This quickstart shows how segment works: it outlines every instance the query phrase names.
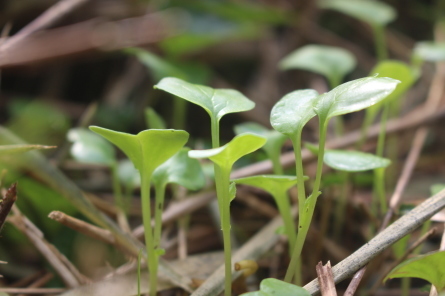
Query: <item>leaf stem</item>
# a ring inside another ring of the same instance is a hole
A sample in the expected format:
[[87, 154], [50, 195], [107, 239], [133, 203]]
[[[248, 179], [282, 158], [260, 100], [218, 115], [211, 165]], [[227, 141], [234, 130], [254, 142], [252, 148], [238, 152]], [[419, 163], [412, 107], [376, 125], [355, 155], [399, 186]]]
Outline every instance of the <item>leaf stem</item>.
[[151, 173], [141, 172], [141, 189], [142, 209], [145, 241], [147, 254], [147, 262], [149, 269], [149, 278], [150, 296], [156, 296], [157, 292], [157, 278], [158, 258], [155, 253], [153, 235], [153, 229], [151, 223], [151, 210], [150, 195]]
[[382, 61], [386, 59], [388, 55], [387, 52], [385, 36], [385, 29], [383, 26], [379, 25], [372, 25], [372, 28], [375, 40], [375, 48], [376, 54], [378, 61]]
[[155, 212], [154, 234], [153, 238], [154, 240], [154, 248], [155, 250], [160, 248], [160, 242], [162, 226], [162, 213], [164, 205], [165, 193], [166, 188], [166, 184], [162, 182], [163, 183], [157, 184], [155, 186], [155, 208], [154, 212]]

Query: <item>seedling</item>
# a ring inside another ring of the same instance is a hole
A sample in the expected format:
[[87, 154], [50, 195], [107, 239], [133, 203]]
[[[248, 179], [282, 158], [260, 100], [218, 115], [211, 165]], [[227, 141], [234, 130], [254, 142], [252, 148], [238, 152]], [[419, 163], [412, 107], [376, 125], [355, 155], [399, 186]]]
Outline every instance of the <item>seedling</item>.
[[182, 148], [182, 149], [156, 169], [153, 174], [152, 180], [155, 190], [155, 219], [154, 242], [154, 246], [160, 246], [162, 219], [161, 221], [162, 210], [164, 207], [164, 199], [166, 187], [170, 183], [179, 185], [191, 190], [199, 190], [205, 186], [205, 179], [200, 164], [196, 159], [192, 159], [188, 157], [189, 148]]
[[412, 61], [414, 65], [420, 65], [423, 61], [434, 62], [439, 62], [445, 60], [445, 42], [422, 41], [417, 43], [416, 44], [413, 51]]
[[[328, 124], [330, 119], [336, 116], [362, 110], [379, 102], [395, 89], [398, 82], [390, 78], [367, 77], [349, 82], [341, 85], [329, 92], [318, 96], [314, 90], [308, 90], [296, 91], [283, 97], [273, 108], [271, 114], [271, 123], [276, 130], [290, 137], [294, 147], [296, 163], [297, 182], [299, 205], [299, 231], [289, 267], [284, 281], [290, 282], [294, 276], [296, 268], [312, 217], [319, 192], [324, 156], [324, 149]], [[307, 199], [303, 181], [303, 170], [301, 158], [301, 133], [304, 126], [316, 114], [319, 119], [319, 142], [317, 170], [312, 193]]]
[[414, 277], [423, 279], [431, 283], [436, 288], [439, 293], [445, 292], [445, 273], [443, 272], [443, 268], [445, 264], [445, 251], [440, 251], [418, 256], [414, 258], [408, 260], [402, 263], [393, 269], [384, 280], [385, 281], [388, 279], [397, 278]]
[[[216, 153], [217, 150], [207, 150], [208, 155], [204, 152], [198, 152], [195, 156], [193, 151], [188, 152], [190, 157], [202, 158], [214, 156], [227, 149], [227, 145], [220, 148], [219, 129], [219, 123], [222, 117], [226, 114], [251, 110], [256, 104], [236, 90], [226, 89], [215, 89], [202, 85], [192, 84], [177, 78], [168, 77], [161, 80], [155, 87], [170, 93], [202, 107], [209, 114], [211, 122], [211, 129], [212, 145], [213, 149], [222, 149]], [[214, 173], [222, 228], [223, 228], [223, 234], [225, 258], [225, 271], [226, 275], [225, 282], [225, 296], [231, 295], [231, 277], [230, 230], [227, 228], [230, 227], [229, 198], [229, 191], [235, 189], [234, 185], [229, 189], [229, 179], [230, 169], [233, 163], [227, 168], [218, 164], [213, 158], [214, 165]], [[233, 151], [228, 154], [231, 158], [236, 160], [245, 154], [237, 154], [241, 151]], [[264, 139], [263, 143], [246, 154], [256, 150], [264, 144], [265, 140], [263, 137], [256, 136], [254, 137]], [[231, 141], [237, 143], [240, 135]], [[233, 145], [233, 143], [230, 147], [230, 152]]]
[[221, 223], [223, 234], [225, 261], [225, 296], [231, 296], [232, 268], [231, 258], [230, 225], [230, 202], [235, 198], [236, 192], [235, 182], [230, 183], [230, 172], [233, 165], [239, 158], [256, 150], [265, 144], [266, 138], [250, 133], [246, 133], [237, 136], [227, 144], [221, 147], [207, 150], [195, 150], [189, 151], [189, 156], [193, 158], [208, 158], [215, 164], [215, 172], [218, 170], [219, 174], [215, 176], [217, 195], [219, 208], [221, 215]]
[[[296, 177], [292, 176], [274, 175], [261, 175], [255, 176], [231, 180], [237, 184], [242, 184], [260, 188], [272, 195], [276, 202], [285, 226], [285, 233], [289, 240], [290, 250], [293, 250], [296, 240], [296, 231], [293, 219], [291, 215], [289, 197], [288, 199], [287, 191], [297, 183]], [[309, 179], [306, 176], [305, 179]]]
[[260, 291], [245, 293], [240, 296], [272, 296], [276, 295], [285, 296], [310, 296], [311, 294], [305, 289], [295, 285], [291, 284], [272, 278], [268, 278], [261, 281], [260, 286]]
[[325, 8], [332, 9], [354, 17], [370, 25], [374, 34], [375, 44], [375, 48], [378, 60], [382, 61], [387, 58], [387, 53], [385, 37], [385, 26], [394, 20], [397, 16], [395, 9], [383, 2], [367, 0], [354, 1], [342, 0], [325, 0], [320, 2], [320, 7]]
[[151, 221], [150, 184], [154, 170], [171, 157], [182, 148], [187, 141], [189, 136], [187, 132], [179, 130], [145, 130], [136, 135], [129, 134], [110, 130], [95, 126], [91, 126], [90, 129], [107, 139], [121, 149], [129, 158], [140, 173], [141, 181], [141, 195], [142, 203], [143, 223], [145, 231], [145, 240], [147, 251], [147, 258], [149, 269], [149, 275], [150, 295], [155, 296], [157, 292], [157, 271], [159, 262], [159, 258], [163, 252], [155, 243], [154, 238], [154, 234]]
[[279, 175], [283, 175], [283, 169], [281, 163], [280, 164], [281, 149], [283, 145], [287, 138], [286, 136], [274, 130], [270, 130], [256, 123], [249, 122], [247, 123], [243, 123], [235, 126], [235, 132], [237, 135], [248, 132], [254, 133], [262, 136], [267, 138], [267, 143], [260, 149], [264, 150], [268, 157], [272, 162], [274, 174]]
[[306, 45], [294, 51], [281, 60], [279, 65], [282, 70], [295, 69], [299, 69], [311, 71], [326, 77], [329, 83], [330, 89], [337, 87], [343, 80], [345, 75], [352, 71], [356, 65], [355, 57], [347, 50], [337, 47], [318, 45]]

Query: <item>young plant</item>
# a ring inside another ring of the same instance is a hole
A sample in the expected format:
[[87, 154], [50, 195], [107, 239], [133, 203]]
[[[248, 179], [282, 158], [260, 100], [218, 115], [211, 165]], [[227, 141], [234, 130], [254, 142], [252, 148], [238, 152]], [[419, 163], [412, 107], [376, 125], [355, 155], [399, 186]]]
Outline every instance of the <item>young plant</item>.
[[385, 60], [387, 57], [387, 52], [385, 36], [385, 26], [396, 18], [397, 14], [394, 8], [382, 2], [369, 0], [352, 1], [346, 0], [324, 0], [319, 2], [320, 7], [335, 10], [356, 18], [370, 25], [374, 33], [375, 47], [376, 54], [379, 61]]
[[274, 174], [279, 175], [283, 175], [283, 169], [281, 163], [280, 164], [281, 149], [283, 145], [287, 138], [286, 136], [274, 130], [270, 130], [256, 123], [249, 122], [247, 123], [243, 123], [235, 126], [235, 133], [238, 135], [243, 133], [250, 132], [265, 137], [267, 140], [266, 144], [260, 149], [264, 150], [268, 158], [271, 160]]
[[[161, 80], [155, 87], [177, 96], [202, 107], [210, 115], [211, 125], [212, 149], [221, 149], [228, 145], [218, 148], [220, 145], [219, 132], [219, 122], [225, 114], [246, 111], [253, 109], [255, 104], [238, 91], [229, 89], [215, 89], [202, 85], [192, 84], [177, 78], [168, 77]], [[230, 223], [229, 218], [228, 206], [224, 206], [224, 202], [228, 203], [226, 195], [228, 195], [229, 177], [223, 167], [214, 161], [214, 174], [220, 215], [222, 223], [224, 219], [223, 234], [225, 257], [225, 267], [226, 271], [225, 286], [225, 296], [231, 295], [231, 286], [230, 233], [228, 228]], [[193, 155], [194, 152], [190, 151], [189, 156]], [[257, 149], [265, 143], [262, 143], [259, 147], [252, 150], [253, 151]], [[208, 157], [204, 156], [197, 155], [200, 157]], [[262, 137], [257, 137], [263, 139]]]
[[[272, 195], [276, 202], [285, 227], [285, 233], [289, 240], [290, 250], [293, 250], [296, 240], [296, 228], [290, 210], [291, 208], [287, 191], [297, 183], [296, 177], [279, 175], [261, 175], [257, 176], [253, 176], [231, 180], [237, 184], [240, 184], [252, 186], [262, 189]], [[305, 179], [309, 179], [306, 176]]]
[[156, 169], [153, 174], [152, 179], [155, 190], [155, 218], [154, 241], [155, 246], [160, 246], [162, 219], [161, 221], [162, 210], [164, 207], [164, 199], [166, 187], [169, 184], [176, 184], [184, 187], [190, 190], [199, 190], [205, 186], [205, 178], [199, 162], [197, 160], [188, 157], [189, 148], [182, 148], [182, 149]]
[[[293, 144], [295, 153], [299, 207], [299, 223], [297, 240], [286, 275], [285, 281], [290, 282], [295, 275], [297, 263], [306, 237], [315, 207], [320, 187], [324, 155], [324, 149], [328, 124], [330, 119], [336, 116], [362, 110], [379, 102], [395, 89], [398, 81], [388, 78], [367, 77], [349, 82], [341, 85], [327, 93], [318, 96], [314, 90], [296, 91], [283, 97], [273, 108], [271, 114], [271, 123], [276, 130], [290, 137]], [[316, 114], [319, 119], [319, 142], [317, 170], [312, 193], [306, 198], [303, 180], [303, 170], [301, 158], [301, 133], [304, 126]]]
[[188, 139], [189, 135], [187, 132], [179, 130], [145, 130], [136, 135], [129, 134], [110, 130], [95, 126], [89, 128], [94, 132], [102, 136], [122, 150], [129, 158], [140, 173], [141, 181], [141, 195], [142, 203], [143, 223], [145, 231], [145, 240], [147, 252], [147, 260], [149, 268], [149, 275], [150, 295], [155, 296], [157, 292], [157, 274], [159, 258], [163, 253], [159, 246], [155, 244], [153, 228], [151, 224], [151, 217], [150, 186], [152, 177], [155, 169], [175, 154], [184, 146]]
[[232, 166], [239, 158], [256, 150], [265, 144], [266, 138], [250, 133], [246, 133], [237, 136], [224, 146], [207, 150], [195, 150], [189, 151], [189, 156], [193, 158], [208, 158], [215, 164], [215, 172], [219, 170], [219, 174], [215, 176], [218, 204], [221, 215], [221, 224], [223, 233], [225, 265], [225, 296], [231, 296], [232, 271], [231, 254], [230, 229], [230, 202], [235, 198], [236, 192], [236, 187], [234, 182], [230, 183], [230, 174]]
[[413, 65], [420, 66], [422, 62], [426, 61], [431, 62], [440, 62], [445, 60], [445, 42], [424, 41], [420, 42], [417, 42], [413, 50], [412, 61]]
[[306, 45], [294, 51], [281, 60], [279, 65], [282, 70], [295, 69], [299, 69], [311, 71], [326, 77], [329, 83], [330, 89], [337, 87], [343, 80], [346, 74], [350, 73], [356, 67], [356, 61], [354, 56], [348, 51], [342, 48], [322, 45]]
[[83, 128], [74, 128], [69, 131], [67, 135], [68, 140], [73, 143], [70, 150], [72, 157], [79, 162], [91, 164], [97, 164], [105, 166], [111, 170], [112, 176], [113, 192], [115, 200], [115, 204], [117, 205], [119, 210], [118, 217], [119, 226], [124, 230], [129, 231], [128, 221], [126, 217], [126, 206], [123, 199], [121, 186], [118, 174], [118, 164], [113, 146], [107, 141], [101, 137], [87, 129]]

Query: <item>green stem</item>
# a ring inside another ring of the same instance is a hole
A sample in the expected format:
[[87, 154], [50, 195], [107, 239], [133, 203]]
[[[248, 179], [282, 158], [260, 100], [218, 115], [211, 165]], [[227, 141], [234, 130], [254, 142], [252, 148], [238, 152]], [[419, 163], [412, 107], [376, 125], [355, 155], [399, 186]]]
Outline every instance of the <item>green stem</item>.
[[140, 286], [141, 282], [141, 264], [142, 250], [140, 250], [138, 254], [137, 269], [137, 295], [140, 296], [141, 296]]
[[165, 183], [155, 184], [155, 213], [154, 234], [154, 246], [155, 250], [160, 248], [160, 242], [162, 226], [162, 215], [164, 204], [166, 185]]
[[115, 161], [110, 167], [112, 175], [112, 177], [113, 193], [115, 198], [115, 202], [119, 209], [121, 209], [124, 214], [126, 215], [127, 211], [127, 210], [124, 204], [123, 198], [121, 185], [119, 180], [117, 163]]
[[[295, 246], [291, 257], [291, 261], [285, 276], [285, 281], [290, 283], [296, 272], [297, 263], [301, 255], [301, 253], [309, 228], [311, 222], [317, 199], [320, 194], [319, 189], [321, 182], [321, 178], [323, 166], [324, 149], [326, 138], [328, 120], [324, 120], [320, 119], [320, 140], [319, 144], [317, 168], [316, 177], [312, 193], [308, 198], [304, 200], [303, 206], [301, 206], [300, 198], [301, 196], [299, 192], [299, 206], [300, 204], [299, 213], [299, 229]], [[296, 153], [297, 170], [300, 165], [302, 170], [301, 156], [298, 158]], [[299, 147], [294, 146], [294, 149], [298, 149], [300, 154], [301, 155], [301, 145], [297, 146]], [[298, 144], [299, 135], [294, 144]], [[299, 180], [298, 171], [297, 173], [297, 183]]]
[[222, 168], [215, 164], [215, 172], [218, 171], [220, 172], [220, 177], [216, 181], [217, 197], [218, 199], [219, 209], [221, 216], [221, 226], [223, 234], [224, 251], [225, 265], [225, 289], [224, 296], [231, 296], [232, 273], [231, 254], [230, 218], [230, 196], [229, 192], [230, 174], [230, 170], [226, 170]]
[[343, 182], [341, 185], [340, 194], [339, 198], [338, 198], [335, 210], [334, 234], [334, 238], [339, 239], [340, 237], [341, 231], [343, 227], [346, 209], [347, 201], [347, 197], [349, 185], [349, 178], [350, 174], [348, 172], [342, 171], [340, 173], [341, 177], [342, 175]]
[[172, 127], [175, 129], [184, 129], [185, 124], [185, 120], [187, 108], [187, 101], [177, 97], [174, 98], [173, 109], [173, 116]]
[[271, 153], [268, 155], [272, 162], [273, 170], [274, 174], [279, 175], [283, 175], [283, 168], [280, 161], [280, 153], [274, 153], [274, 155], [270, 155], [273, 153]]
[[296, 230], [294, 222], [292, 216], [290, 212], [290, 208], [291, 208], [287, 192], [280, 190], [279, 192], [278, 189], [274, 196], [276, 202], [285, 227], [285, 232], [288, 237], [289, 242], [290, 250], [293, 250], [296, 242]]
[[299, 214], [300, 218], [302, 213], [306, 199], [306, 196], [304, 180], [304, 176], [302, 160], [301, 151], [301, 130], [298, 130], [295, 139], [291, 139], [292, 141], [293, 146], [294, 150], [296, 167], [297, 187], [298, 196]]
[[151, 173], [141, 173], [141, 191], [142, 207], [142, 211], [144, 230], [145, 241], [147, 254], [147, 262], [149, 269], [149, 278], [150, 296], [156, 296], [157, 292], [157, 279], [158, 257], [155, 252], [154, 246], [153, 233], [153, 229], [151, 223], [151, 210], [150, 195]]
[[386, 59], [387, 59], [388, 54], [387, 53], [386, 43], [385, 34], [385, 29], [383, 26], [377, 25], [372, 25], [373, 32], [375, 40], [375, 48], [378, 61], [382, 61]]
[[361, 127], [361, 132], [360, 139], [356, 144], [356, 148], [357, 150], [361, 150], [365, 142], [366, 142], [368, 130], [372, 123], [375, 117], [374, 112], [368, 111], [371, 109], [366, 109], [365, 111], [365, 115], [364, 120]]
[[211, 120], [211, 130], [212, 144], [212, 148], [216, 148], [220, 146], [219, 135], [219, 123], [217, 118], [212, 117]]

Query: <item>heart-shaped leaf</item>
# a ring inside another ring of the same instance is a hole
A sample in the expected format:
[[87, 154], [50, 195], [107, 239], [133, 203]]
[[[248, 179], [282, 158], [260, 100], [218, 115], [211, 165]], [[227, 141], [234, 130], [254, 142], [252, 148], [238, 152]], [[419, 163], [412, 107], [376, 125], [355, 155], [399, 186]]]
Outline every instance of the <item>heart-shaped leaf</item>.
[[120, 148], [130, 159], [136, 168], [142, 173], [151, 174], [160, 165], [176, 153], [180, 149], [184, 146], [188, 139], [189, 135], [187, 132], [180, 130], [146, 130], [135, 135], [119, 132], [95, 126], [91, 126], [90, 129], [99, 134]]
[[218, 122], [225, 114], [246, 111], [253, 109], [256, 104], [250, 100], [238, 91], [230, 89], [215, 89], [202, 85], [192, 84], [177, 78], [168, 77], [161, 80], [155, 87], [182, 98], [190, 102], [198, 105], [204, 108], [211, 118], [215, 118]]
[[335, 116], [341, 115], [361, 110], [371, 106], [381, 101], [395, 89], [399, 81], [385, 77], [366, 77], [345, 83], [326, 93], [319, 96], [314, 104], [314, 110], [317, 115], [324, 120], [329, 119]]
[[[269, 193], [273, 196], [280, 196], [284, 192], [288, 191], [292, 186], [296, 185], [298, 179], [294, 176], [276, 175], [257, 175], [255, 176], [251, 176], [243, 178], [235, 179], [233, 181], [238, 184], [248, 185], [260, 188]], [[305, 177], [305, 181], [309, 178]]]
[[443, 292], [445, 289], [445, 274], [444, 270], [445, 262], [445, 251], [440, 251], [418, 256], [414, 258], [408, 260], [400, 264], [392, 270], [384, 280], [385, 281], [388, 279], [397, 278], [412, 277], [424, 279], [434, 285], [439, 292]]
[[353, 70], [356, 64], [355, 57], [348, 51], [344, 49], [336, 47], [320, 45], [307, 45], [296, 50], [288, 55], [282, 60], [280, 62], [280, 68], [284, 70], [291, 69], [299, 69], [311, 71], [325, 76], [329, 81], [331, 87], [335, 87], [342, 81], [344, 76]]
[[297, 90], [286, 95], [276, 103], [271, 112], [271, 123], [274, 129], [281, 133], [286, 135], [291, 138], [299, 134], [307, 122], [316, 115], [312, 108], [318, 96], [317, 91], [310, 89], [304, 90]]
[[394, 20], [397, 16], [396, 10], [392, 7], [385, 3], [379, 1], [367, 0], [357, 0], [353, 1], [347, 0], [325, 0], [319, 2], [320, 7], [335, 10], [351, 16], [363, 21], [372, 25], [377, 25], [384, 26]]
[[192, 150], [188, 152], [189, 157], [194, 158], [208, 158], [221, 167], [226, 169], [231, 168], [236, 161], [243, 156], [252, 152], [262, 147], [266, 143], [266, 138], [255, 134], [249, 133], [245, 133], [235, 137], [228, 143], [224, 146], [212, 149], [204, 150]]
[[418, 42], [415, 46], [413, 52], [414, 58], [419, 59], [425, 61], [433, 62], [437, 62], [444, 61], [445, 59], [445, 42], [444, 42], [422, 41], [424, 42]]
[[277, 296], [275, 295], [284, 296], [309, 296], [311, 295], [308, 291], [301, 287], [272, 278], [267, 278], [262, 280], [260, 284], [260, 291], [245, 293], [240, 296]]
[[153, 183], [157, 184], [162, 183], [166, 185], [168, 183], [173, 183], [178, 184], [190, 190], [199, 190], [205, 186], [205, 177], [200, 165], [199, 161], [188, 157], [189, 148], [183, 148], [172, 157], [157, 168], [153, 174], [152, 179]]
[[109, 166], [113, 165], [116, 161], [115, 156], [115, 152], [114, 148], [108, 141], [87, 129], [83, 128], [75, 128], [68, 131], [67, 137], [69, 141], [73, 142], [73, 145], [71, 147], [70, 152], [73, 158], [80, 162], [95, 164], [100, 164], [104, 165]]
[[18, 144], [16, 145], [0, 145], [0, 157], [3, 156], [11, 154], [22, 153], [33, 150], [40, 149], [52, 149], [57, 147], [55, 146], [34, 145], [24, 144]]
[[354, 172], [364, 171], [387, 167], [391, 162], [389, 159], [384, 158], [376, 156], [372, 154], [357, 151], [335, 150], [326, 150], [324, 156], [324, 161], [328, 166], [337, 170], [343, 171]]

